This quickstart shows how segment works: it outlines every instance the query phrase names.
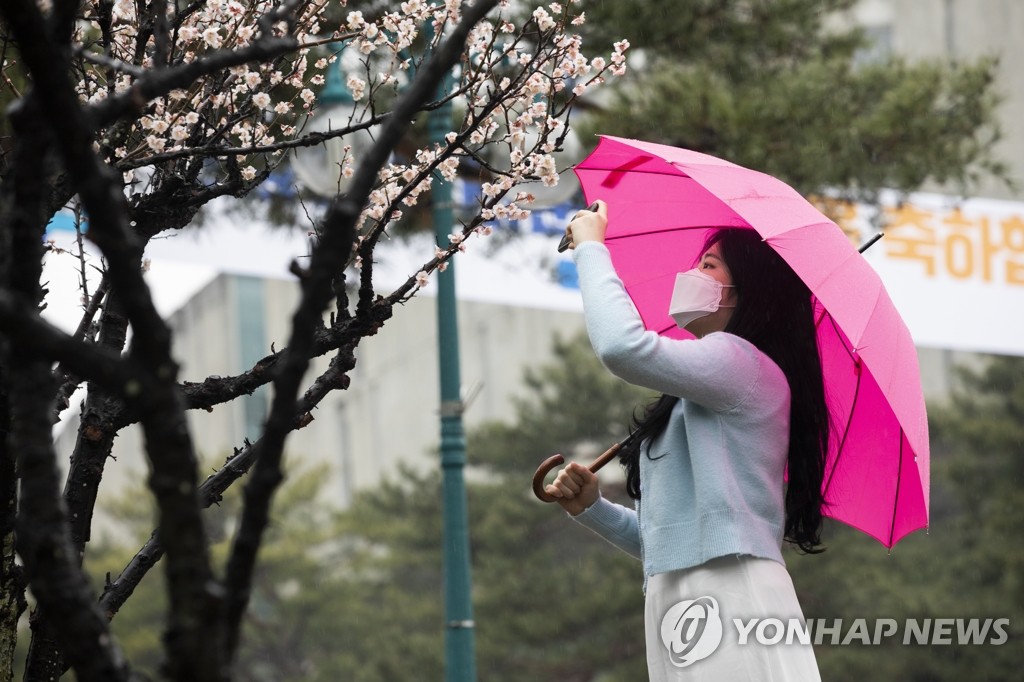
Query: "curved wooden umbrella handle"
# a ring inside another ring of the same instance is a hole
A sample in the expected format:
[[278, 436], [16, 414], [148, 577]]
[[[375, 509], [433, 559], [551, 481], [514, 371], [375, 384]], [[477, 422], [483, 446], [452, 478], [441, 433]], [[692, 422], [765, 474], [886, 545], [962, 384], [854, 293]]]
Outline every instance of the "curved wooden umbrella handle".
[[[550, 471], [564, 462], [562, 455], [556, 454], [545, 460], [537, 469], [532, 480], [532, 488], [536, 497], [543, 502], [550, 503], [559, 499], [544, 491], [544, 480]], [[594, 474], [613, 459], [626, 441], [613, 445], [587, 467]]]
[[563, 463], [564, 459], [559, 453], [544, 460], [538, 468], [533, 476], [532, 483], [532, 489], [536, 497], [543, 502], [548, 503], [555, 502], [557, 498], [551, 495], [544, 490], [545, 485], [544, 480], [549, 472]]

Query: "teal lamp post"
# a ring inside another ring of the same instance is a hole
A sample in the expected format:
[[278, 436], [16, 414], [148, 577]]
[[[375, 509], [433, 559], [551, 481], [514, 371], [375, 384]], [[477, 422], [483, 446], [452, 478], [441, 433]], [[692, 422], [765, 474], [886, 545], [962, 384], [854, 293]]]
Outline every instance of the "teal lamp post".
[[[462, 415], [464, 406], [461, 397], [460, 360], [455, 289], [455, 262], [451, 259], [446, 270], [438, 273], [437, 315], [440, 383], [440, 452], [443, 480], [443, 569], [445, 616], [445, 682], [475, 682], [475, 635], [473, 615], [467, 503], [464, 476], [466, 457]], [[433, 200], [432, 215], [437, 242], [443, 247], [449, 244], [448, 235], [455, 224], [451, 183], [436, 175], [431, 190]], [[442, 144], [450, 126], [451, 106], [447, 104], [431, 112], [428, 122], [429, 142]], [[442, 81], [438, 94], [439, 100], [447, 93], [451, 78], [450, 74]]]
[[[450, 261], [446, 271], [438, 273], [437, 309], [440, 386], [441, 463], [443, 476], [443, 581], [445, 624], [445, 656], [446, 682], [475, 682], [475, 635], [472, 604], [467, 504], [464, 478], [465, 452], [455, 288], [454, 262]], [[295, 154], [292, 166], [299, 181], [310, 190], [322, 196], [332, 196], [344, 191], [346, 181], [340, 174], [345, 145], [351, 145], [351, 153], [358, 161], [361, 151], [374, 142], [368, 131], [358, 131], [314, 147], [300, 149]], [[359, 119], [359, 110], [343, 80], [340, 64], [328, 70], [324, 87], [318, 95], [318, 108], [307, 124], [308, 131], [320, 132], [346, 127]], [[455, 224], [451, 184], [438, 175], [432, 185], [432, 218], [438, 243], [443, 246], [448, 245], [448, 235]], [[431, 142], [443, 145], [450, 125], [451, 103], [430, 112], [427, 131]], [[447, 75], [438, 88], [440, 100], [451, 86], [451, 75]]]

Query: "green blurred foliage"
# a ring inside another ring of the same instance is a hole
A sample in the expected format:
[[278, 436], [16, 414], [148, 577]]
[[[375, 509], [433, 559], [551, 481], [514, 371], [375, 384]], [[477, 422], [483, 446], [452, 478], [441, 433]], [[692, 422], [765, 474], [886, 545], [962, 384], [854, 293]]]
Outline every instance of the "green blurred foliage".
[[[312, 662], [307, 652], [332, 648], [335, 643], [318, 637], [317, 619], [330, 618], [330, 609], [340, 609], [352, 596], [335, 589], [320, 590], [321, 583], [328, 587], [336, 574], [332, 559], [338, 551], [337, 511], [325, 505], [319, 495], [328, 472], [323, 468], [296, 471], [293, 466], [287, 484], [279, 491], [254, 579], [255, 586], [245, 624], [245, 636], [234, 679], [255, 681], [319, 679], [307, 676]], [[85, 568], [94, 578], [96, 592], [100, 592], [106, 579], [117, 575], [134, 553], [148, 538], [156, 518], [150, 497], [141, 489], [124, 491], [119, 497], [101, 501], [103, 515], [116, 521], [116, 534], [104, 525], [86, 553]], [[162, 654], [161, 638], [166, 609], [163, 563], [149, 573], [112, 622], [112, 630], [135, 668], [157, 680]], [[214, 561], [223, 567], [240, 508], [241, 490], [230, 489], [221, 504], [207, 512], [206, 520]]]
[[1007, 166], [992, 153], [1001, 135], [997, 112], [1000, 97], [993, 87], [998, 62], [993, 56], [973, 63], [909, 62], [894, 56], [870, 55], [872, 46], [862, 30], [827, 28], [827, 16], [855, 4], [852, 0], [775, 0], [767, 3], [744, 0], [697, 0], [680, 3], [583, 0], [590, 46], [625, 37], [647, 58], [643, 67], [627, 73], [612, 104], [586, 118], [580, 131], [638, 138], [699, 150], [781, 177], [806, 195], [839, 190], [852, 198], [871, 199], [880, 188], [912, 191], [927, 182], [945, 183], [964, 193], [983, 175], [992, 175], [1010, 184]]
[[[929, 406], [929, 417], [932, 442], [930, 528], [904, 538], [889, 554], [873, 540], [845, 526], [830, 525], [826, 552], [819, 556], [788, 555], [787, 560], [807, 618], [866, 619], [871, 630], [878, 619], [891, 618], [899, 621], [900, 631], [880, 645], [817, 646], [816, 651], [823, 679], [841, 682], [871, 679], [923, 682], [966, 679], [992, 681], [1018, 680], [1024, 657], [1020, 642], [1024, 617], [1024, 547], [1019, 543], [1024, 520], [1024, 358], [991, 356], [977, 369], [960, 369], [960, 385], [948, 403]], [[904, 621], [909, 618], [1009, 619], [1008, 641], [1000, 645], [903, 645]]]

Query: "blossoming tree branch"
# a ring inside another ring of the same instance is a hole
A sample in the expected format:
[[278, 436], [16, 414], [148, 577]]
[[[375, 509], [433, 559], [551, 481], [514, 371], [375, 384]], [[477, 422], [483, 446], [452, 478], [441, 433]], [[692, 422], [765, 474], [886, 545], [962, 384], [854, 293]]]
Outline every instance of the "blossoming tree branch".
[[[176, 680], [228, 680], [274, 492], [283, 477], [281, 457], [288, 433], [308, 423], [311, 411], [330, 391], [347, 389], [358, 347], [457, 253], [488, 234], [490, 220], [528, 216], [533, 196], [519, 187], [529, 181], [557, 184], [560, 171], [552, 155], [565, 139], [574, 102], [625, 69], [624, 40], [603, 56], [588, 57], [575, 30], [586, 18], [569, 2], [517, 8], [496, 0], [427, 2], [416, 0], [350, 11], [326, 0], [151, 0], [5, 0], [0, 6], [3, 70], [0, 94], [8, 106], [0, 169], [0, 445], [3, 554], [0, 570], [0, 664], [0, 682], [7, 680], [27, 590], [34, 599], [26, 680], [56, 679], [70, 666], [80, 680], [127, 680], [133, 675], [107, 625], [143, 577], [162, 558], [166, 570], [168, 597], [165, 675]], [[340, 189], [312, 230], [309, 259], [291, 266], [303, 292], [292, 318], [289, 342], [237, 375], [183, 383], [171, 354], [172, 331], [157, 312], [142, 274], [149, 240], [186, 228], [209, 202], [243, 198], [288, 161], [290, 151], [345, 138], [372, 129], [374, 144], [357, 155], [350, 144], [334, 172]], [[81, 570], [103, 471], [119, 429], [141, 423], [160, 528], [100, 596], [93, 593]], [[429, 194], [435, 179], [451, 180], [469, 164], [483, 176], [478, 210], [430, 253], [402, 285], [384, 296], [375, 290], [372, 255], [381, 237]], [[89, 263], [81, 248], [83, 316], [75, 334], [63, 333], [39, 317], [50, 293], [40, 283], [47, 225], [56, 212], [70, 208], [88, 224], [77, 233], [97, 246], [103, 259]], [[224, 466], [202, 483], [185, 411], [223, 405], [273, 382], [273, 405], [259, 439], [240, 444]], [[247, 472], [246, 500], [223, 576], [212, 566], [200, 512]], [[317, 93], [331, 69], [340, 69], [358, 109], [345, 124], [315, 133], [307, 123], [316, 115]], [[410, 122], [451, 102], [458, 114], [443, 142], [428, 144], [401, 158], [393, 152], [409, 137]], [[77, 387], [88, 387], [74, 452], [55, 452], [50, 431]], [[303, 376], [313, 358], [332, 355], [327, 371], [303, 385]], [[87, 287], [86, 266], [103, 270], [99, 286]], [[59, 473], [58, 456], [71, 462], [66, 478]]]

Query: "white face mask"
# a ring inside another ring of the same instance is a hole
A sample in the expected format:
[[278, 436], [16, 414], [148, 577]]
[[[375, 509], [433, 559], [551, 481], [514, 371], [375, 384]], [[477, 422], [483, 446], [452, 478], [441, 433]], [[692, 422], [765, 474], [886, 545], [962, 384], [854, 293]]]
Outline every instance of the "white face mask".
[[718, 310], [723, 307], [736, 307], [721, 305], [723, 289], [735, 285], [726, 285], [697, 268], [686, 272], [678, 273], [676, 279], [669, 307], [669, 313], [679, 327], [683, 328], [691, 322]]

